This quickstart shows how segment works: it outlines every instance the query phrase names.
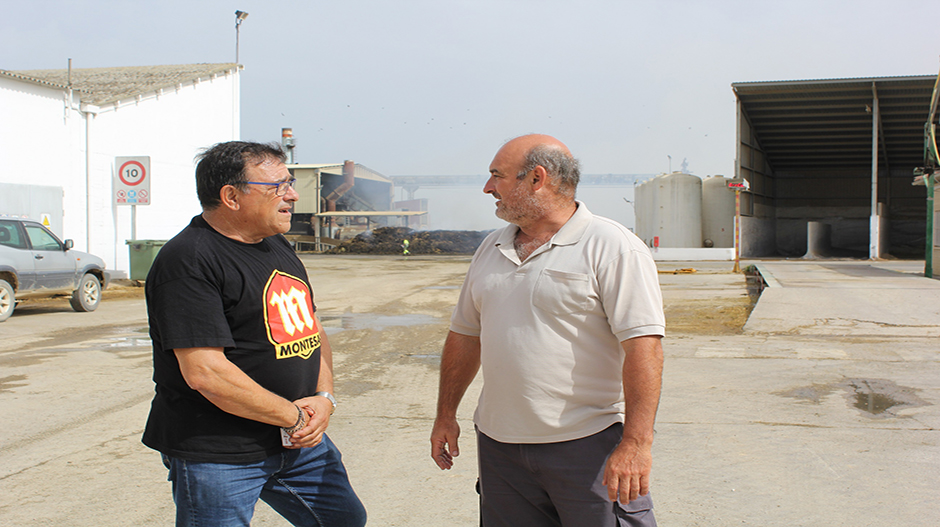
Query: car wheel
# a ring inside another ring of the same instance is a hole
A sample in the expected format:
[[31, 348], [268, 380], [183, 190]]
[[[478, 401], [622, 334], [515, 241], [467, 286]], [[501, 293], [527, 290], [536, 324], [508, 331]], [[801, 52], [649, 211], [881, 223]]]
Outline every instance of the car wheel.
[[11, 285], [7, 281], [0, 279], [0, 322], [4, 321], [12, 315], [15, 307], [15, 302], [14, 291]]
[[74, 291], [70, 300], [70, 303], [73, 309], [78, 312], [88, 312], [93, 311], [97, 308], [101, 298], [101, 287], [100, 283], [96, 277], [90, 273], [83, 276], [80, 283], [79, 288]]

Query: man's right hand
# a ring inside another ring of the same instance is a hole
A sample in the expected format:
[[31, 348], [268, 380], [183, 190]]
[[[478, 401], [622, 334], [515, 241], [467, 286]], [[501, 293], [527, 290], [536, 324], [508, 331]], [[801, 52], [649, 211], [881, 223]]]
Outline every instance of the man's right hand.
[[479, 337], [469, 336], [450, 331], [446, 339], [442, 353], [439, 392], [436, 416], [430, 440], [432, 447], [431, 457], [443, 471], [452, 468], [455, 457], [459, 455], [458, 440], [460, 429], [456, 416], [459, 404], [467, 388], [473, 380], [480, 368], [480, 358], [481, 350]]
[[459, 455], [458, 440], [460, 433], [460, 428], [456, 419], [446, 419], [438, 418], [435, 421], [430, 439], [431, 445], [431, 455], [435, 462], [443, 471], [452, 468], [454, 462], [454, 458]]
[[330, 401], [322, 397], [308, 397], [294, 401], [294, 404], [305, 412], [308, 420], [306, 426], [294, 433], [291, 437], [292, 446], [286, 448], [307, 448], [315, 446], [321, 442], [323, 435], [328, 427], [332, 409], [332, 405]]

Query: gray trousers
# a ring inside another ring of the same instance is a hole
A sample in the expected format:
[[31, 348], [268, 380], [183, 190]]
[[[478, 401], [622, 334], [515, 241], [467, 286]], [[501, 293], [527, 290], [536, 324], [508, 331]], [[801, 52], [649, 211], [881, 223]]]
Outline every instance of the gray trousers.
[[607, 458], [621, 440], [623, 425], [618, 423], [594, 435], [566, 442], [539, 444], [518, 444], [500, 443], [477, 431], [481, 502], [481, 522], [484, 527], [613, 527], [634, 526], [655, 527], [651, 496], [647, 494], [625, 505], [610, 500], [602, 481]]

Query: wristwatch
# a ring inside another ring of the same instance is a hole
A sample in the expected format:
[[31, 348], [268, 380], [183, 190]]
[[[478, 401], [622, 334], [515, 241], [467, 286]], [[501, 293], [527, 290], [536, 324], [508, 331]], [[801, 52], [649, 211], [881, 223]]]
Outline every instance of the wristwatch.
[[313, 394], [315, 396], [321, 396], [326, 398], [330, 401], [332, 406], [331, 416], [335, 410], [337, 405], [335, 397], [329, 392], [324, 391], [320, 391]]

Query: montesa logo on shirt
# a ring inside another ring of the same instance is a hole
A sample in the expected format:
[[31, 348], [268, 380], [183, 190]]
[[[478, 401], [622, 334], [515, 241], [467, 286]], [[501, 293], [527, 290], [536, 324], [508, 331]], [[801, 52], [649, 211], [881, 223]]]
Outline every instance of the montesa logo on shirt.
[[269, 340], [275, 347], [277, 359], [296, 357], [307, 359], [320, 348], [320, 331], [315, 320], [310, 290], [304, 281], [275, 269], [271, 275], [264, 289], [265, 312], [265, 323]]

